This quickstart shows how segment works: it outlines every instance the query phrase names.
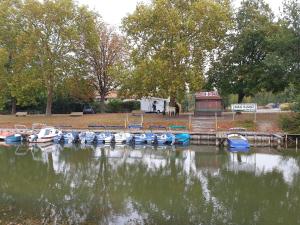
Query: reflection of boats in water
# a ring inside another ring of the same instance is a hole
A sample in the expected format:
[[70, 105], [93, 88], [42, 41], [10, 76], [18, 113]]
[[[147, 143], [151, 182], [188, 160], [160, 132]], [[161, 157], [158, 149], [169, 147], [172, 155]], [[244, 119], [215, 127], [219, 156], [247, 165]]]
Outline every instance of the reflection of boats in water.
[[62, 149], [62, 146], [60, 144], [46, 143], [33, 143], [29, 144], [29, 146], [31, 149], [36, 148], [34, 149], [38, 149], [44, 152], [49, 152], [58, 151]]
[[119, 145], [113, 144], [109, 144], [111, 145], [97, 145], [95, 149], [95, 157], [101, 157], [114, 158], [118, 158], [120, 159], [125, 157], [126, 156], [126, 152], [128, 148], [128, 146], [127, 145], [117, 144]]

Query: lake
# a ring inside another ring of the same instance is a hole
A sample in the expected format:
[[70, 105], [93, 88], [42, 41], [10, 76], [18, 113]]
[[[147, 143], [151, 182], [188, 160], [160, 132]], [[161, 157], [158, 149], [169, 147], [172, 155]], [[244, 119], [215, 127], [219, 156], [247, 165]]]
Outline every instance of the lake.
[[253, 149], [248, 153], [233, 153], [210, 146], [167, 147], [138, 146], [134, 147], [126, 146], [100, 146], [74, 145], [64, 146], [52, 144], [26, 146], [0, 146], [0, 224], [103, 224], [159, 224], [182, 225], [187, 224], [222, 225], [273, 225], [282, 224], [289, 225], [300, 224], [300, 154], [293, 151], [282, 152], [272, 149]]

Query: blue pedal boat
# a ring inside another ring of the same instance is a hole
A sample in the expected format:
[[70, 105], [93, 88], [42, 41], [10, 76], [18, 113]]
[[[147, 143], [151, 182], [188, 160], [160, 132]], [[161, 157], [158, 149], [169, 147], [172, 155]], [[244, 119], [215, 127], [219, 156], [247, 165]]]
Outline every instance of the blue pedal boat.
[[134, 134], [134, 138], [133, 141], [134, 139], [134, 144], [143, 144], [147, 143], [147, 138], [146, 134], [136, 134], [135, 136]]
[[175, 134], [175, 144], [184, 145], [185, 145], [189, 144], [190, 138], [190, 134], [186, 133], [181, 133], [179, 134]]
[[105, 144], [113, 142], [114, 138], [114, 136], [111, 132], [105, 131], [107, 132], [102, 132], [97, 134], [96, 136], [96, 140], [97, 144], [102, 144], [107, 143]]
[[157, 144], [159, 145], [168, 144], [173, 145], [175, 142], [175, 135], [171, 133], [162, 133], [164, 134], [157, 135]]
[[22, 140], [22, 135], [20, 134], [12, 134], [14, 135], [10, 135], [5, 138], [5, 142], [8, 143], [12, 143], [21, 142]]
[[149, 144], [156, 144], [157, 142], [157, 135], [153, 133], [145, 133], [146, 137], [146, 143]]
[[250, 145], [248, 141], [245, 137], [240, 134], [236, 133], [231, 134], [227, 135], [227, 140], [228, 146], [230, 149], [243, 150], [248, 150], [250, 147]]
[[96, 134], [93, 132], [88, 131], [84, 132], [81, 132], [79, 135], [79, 139], [81, 144], [90, 144], [94, 142], [96, 137]]

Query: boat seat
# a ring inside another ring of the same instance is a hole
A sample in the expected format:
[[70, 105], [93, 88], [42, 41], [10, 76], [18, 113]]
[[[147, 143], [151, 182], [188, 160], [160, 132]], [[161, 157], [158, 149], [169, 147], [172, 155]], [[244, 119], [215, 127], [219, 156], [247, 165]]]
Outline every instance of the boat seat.
[[24, 116], [24, 117], [28, 115], [28, 112], [18, 112], [15, 114], [18, 118], [18, 116]]

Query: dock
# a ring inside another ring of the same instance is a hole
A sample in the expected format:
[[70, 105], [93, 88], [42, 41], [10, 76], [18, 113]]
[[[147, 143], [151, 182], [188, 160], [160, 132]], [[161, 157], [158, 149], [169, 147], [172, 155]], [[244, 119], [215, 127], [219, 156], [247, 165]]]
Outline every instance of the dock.
[[[248, 132], [244, 131], [239, 133], [245, 136], [248, 140], [251, 146], [258, 147], [273, 147], [280, 148], [285, 146], [289, 146], [293, 143], [296, 144], [297, 149], [300, 139], [300, 135], [292, 135], [272, 133], [252, 132]], [[187, 130], [169, 130], [169, 132], [175, 133], [189, 133], [191, 136], [191, 144], [200, 145], [214, 145], [220, 147], [227, 146], [227, 135], [233, 132], [231, 131], [203, 131], [191, 132]], [[126, 129], [116, 126], [109, 129], [102, 127], [90, 127], [86, 129], [78, 129], [70, 127], [61, 127], [60, 129], [65, 132], [75, 131], [79, 132], [88, 130], [96, 132], [102, 132], [108, 130], [112, 132], [120, 132], [125, 131], [134, 134], [140, 134], [145, 132], [162, 133], [167, 131], [164, 129], [142, 130], [144, 129]], [[16, 132], [21, 134], [25, 137], [30, 135], [34, 131], [31, 129], [0, 129], [2, 131]]]

